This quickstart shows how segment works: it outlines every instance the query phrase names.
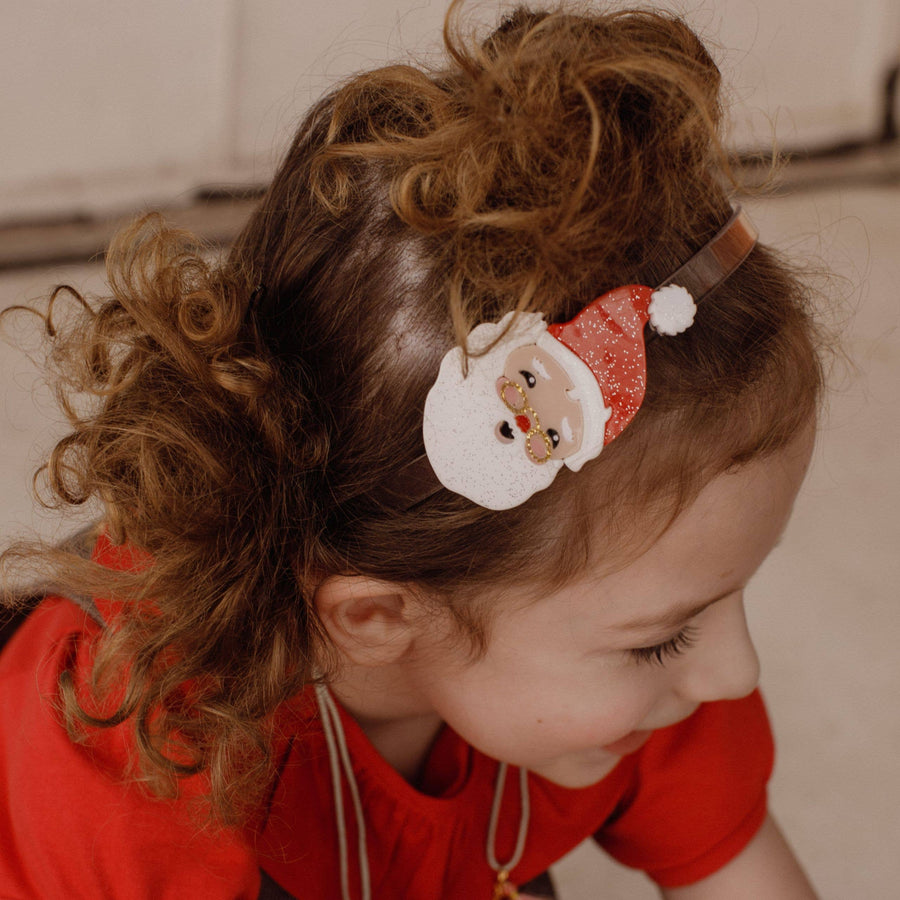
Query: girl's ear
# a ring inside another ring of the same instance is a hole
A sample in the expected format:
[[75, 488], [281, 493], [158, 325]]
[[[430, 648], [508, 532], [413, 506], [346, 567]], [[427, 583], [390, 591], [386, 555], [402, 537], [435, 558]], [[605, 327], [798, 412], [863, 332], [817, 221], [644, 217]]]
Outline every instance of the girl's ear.
[[389, 664], [397, 661], [405, 654], [413, 638], [413, 599], [409, 593], [398, 585], [362, 576], [329, 576], [316, 590], [314, 601], [319, 617], [334, 645], [347, 661], [359, 665], [371, 667]]

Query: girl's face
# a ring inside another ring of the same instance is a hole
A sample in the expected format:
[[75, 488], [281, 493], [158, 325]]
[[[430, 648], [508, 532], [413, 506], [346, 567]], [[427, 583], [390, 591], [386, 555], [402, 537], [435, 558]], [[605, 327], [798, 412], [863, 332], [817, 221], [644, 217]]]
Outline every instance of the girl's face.
[[556, 592], [524, 604], [509, 598], [494, 620], [486, 653], [473, 662], [466, 649], [451, 639], [453, 626], [448, 620], [440, 629], [430, 617], [417, 635], [411, 664], [420, 698], [471, 745], [492, 757], [523, 767], [565, 787], [585, 787], [603, 778], [623, 756], [638, 749], [654, 730], [680, 722], [704, 702], [743, 697], [756, 687], [759, 667], [744, 615], [744, 588], [783, 533], [809, 460], [813, 441], [811, 430], [785, 450], [714, 479], [649, 549], [633, 562], [609, 574], [594, 570]]

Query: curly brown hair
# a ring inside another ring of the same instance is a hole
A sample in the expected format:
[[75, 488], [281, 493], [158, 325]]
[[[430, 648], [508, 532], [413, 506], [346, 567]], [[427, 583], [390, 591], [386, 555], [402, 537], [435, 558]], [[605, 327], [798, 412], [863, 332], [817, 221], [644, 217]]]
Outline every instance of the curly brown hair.
[[762, 245], [702, 305], [694, 327], [677, 339], [648, 341], [648, 390], [643, 407], [624, 434], [578, 474], [567, 472], [522, 507], [495, 513], [441, 489], [415, 505], [391, 501], [383, 488], [422, 453], [422, 409], [443, 354], [475, 326], [514, 309], [540, 311], [550, 321], [566, 321], [606, 289], [633, 282], [656, 285], [698, 250], [729, 218], [732, 186], [720, 139], [719, 72], [700, 40], [679, 18], [657, 12], [580, 13], [515, 11], [481, 44], [463, 37], [455, 3], [445, 25], [446, 62], [432, 71], [399, 64], [356, 76], [332, 91], [310, 110], [258, 210], [222, 262], [212, 261], [195, 240], [151, 215], [116, 236], [107, 255], [110, 296], [89, 301], [66, 287], [78, 311], [57, 331], [51, 306], [45, 316], [71, 432], [56, 445], [44, 471], [61, 505], [101, 500], [110, 537], [144, 553], [149, 563], [118, 573], [55, 548], [9, 550], [5, 559], [37, 558], [66, 592], [116, 598], [123, 611], [99, 641], [88, 704], [70, 673], [60, 687], [69, 724], [124, 724], [134, 732], [138, 771], [161, 792], [190, 771], [207, 774], [214, 813], [233, 822], [257, 801], [269, 781], [274, 713], [328, 665], [327, 644], [312, 602], [317, 585], [329, 574], [358, 573], [406, 584], [453, 613], [478, 652], [491, 621], [487, 587], [524, 580], [555, 585], [581, 572], [590, 556], [616, 555], [648, 517], [663, 527], [717, 472], [784, 447], [814, 414], [823, 378], [806, 290], [785, 263]]

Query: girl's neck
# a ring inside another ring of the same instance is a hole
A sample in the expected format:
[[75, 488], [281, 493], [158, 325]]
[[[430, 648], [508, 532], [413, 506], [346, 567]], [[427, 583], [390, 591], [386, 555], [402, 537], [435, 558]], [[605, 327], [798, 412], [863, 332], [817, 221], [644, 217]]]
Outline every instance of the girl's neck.
[[341, 677], [329, 685], [332, 694], [355, 720], [381, 757], [409, 783], [416, 785], [429, 751], [443, 724], [439, 716], [430, 708], [422, 703], [403, 681], [382, 670], [376, 674], [370, 670], [361, 671], [350, 667], [342, 672]]
[[439, 718], [433, 714], [423, 714], [392, 720], [366, 720], [355, 717], [359, 725], [381, 757], [411, 785], [416, 786], [419, 782], [425, 761], [432, 745], [443, 724]]

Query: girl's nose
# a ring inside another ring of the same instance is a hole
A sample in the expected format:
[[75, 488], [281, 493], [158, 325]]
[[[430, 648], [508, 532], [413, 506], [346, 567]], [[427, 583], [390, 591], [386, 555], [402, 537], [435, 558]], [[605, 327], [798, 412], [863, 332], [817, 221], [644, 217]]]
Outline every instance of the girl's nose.
[[719, 601], [705, 613], [697, 644], [686, 654], [677, 692], [685, 699], [695, 703], [741, 698], [753, 691], [758, 682], [760, 670], [758, 657], [748, 630], [744, 609], [742, 592], [738, 592]]

